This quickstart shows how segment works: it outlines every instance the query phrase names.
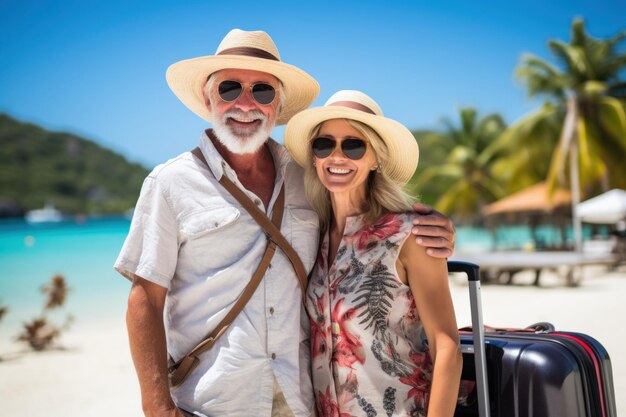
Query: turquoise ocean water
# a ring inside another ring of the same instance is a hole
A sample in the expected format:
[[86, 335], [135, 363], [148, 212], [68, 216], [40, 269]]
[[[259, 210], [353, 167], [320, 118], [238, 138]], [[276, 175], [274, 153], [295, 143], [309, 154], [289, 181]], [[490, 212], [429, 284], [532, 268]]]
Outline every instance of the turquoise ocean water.
[[[69, 221], [53, 224], [30, 225], [22, 220], [0, 220], [0, 305], [8, 306], [10, 310], [0, 325], [0, 334], [4, 327], [19, 324], [34, 317], [41, 312], [44, 298], [39, 289], [55, 274], [63, 274], [71, 288], [65, 310], [80, 319], [86, 316], [90, 318], [108, 314], [123, 314], [130, 283], [113, 270], [112, 266], [127, 234], [130, 223], [127, 218], [90, 218], [80, 222]], [[522, 248], [531, 241], [530, 232], [526, 227], [500, 228], [496, 234], [480, 228], [459, 227], [457, 231], [457, 253], [492, 250], [495, 238], [501, 248]], [[539, 231], [547, 242], [554, 242], [561, 238], [555, 230], [546, 228]], [[586, 229], [587, 236], [590, 231]]]
[[45, 296], [40, 291], [41, 286], [47, 283], [53, 275], [60, 274], [65, 277], [70, 289], [65, 308], [56, 315], [72, 314], [77, 322], [113, 314], [119, 316], [123, 313], [130, 283], [115, 271], [112, 266], [127, 234], [130, 223], [126, 218], [86, 219], [81, 222], [69, 221], [53, 224], [30, 225], [21, 220], [5, 220], [0, 222], [0, 305], [7, 306], [9, 311], [0, 325], [0, 335], [4, 329], [12, 328], [41, 314]]

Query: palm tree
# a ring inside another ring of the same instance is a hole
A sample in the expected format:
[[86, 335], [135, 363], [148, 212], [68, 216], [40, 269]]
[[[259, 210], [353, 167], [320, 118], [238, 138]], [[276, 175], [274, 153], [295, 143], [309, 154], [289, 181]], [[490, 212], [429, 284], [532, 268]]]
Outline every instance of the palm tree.
[[426, 191], [437, 190], [438, 198], [434, 204], [435, 209], [455, 217], [456, 221], [471, 220], [479, 211], [482, 206], [501, 197], [504, 191], [498, 181], [494, 180], [491, 170], [494, 154], [489, 148], [496, 138], [505, 130], [506, 126], [502, 118], [496, 114], [491, 114], [479, 119], [477, 111], [472, 108], [459, 108], [460, 123], [458, 127], [450, 120], [444, 118], [443, 123], [445, 128], [443, 132], [432, 132], [427, 136], [429, 147], [437, 147], [437, 152], [444, 155], [443, 161], [432, 164], [419, 172], [409, 185], [409, 190], [416, 194]]
[[[575, 19], [572, 24], [572, 35], [569, 43], [556, 40], [549, 41], [548, 45], [560, 68], [530, 54], [523, 56], [516, 72], [517, 76], [526, 87], [529, 97], [543, 96], [547, 100], [541, 108], [510, 128], [499, 141], [498, 147], [509, 149], [509, 158], [504, 158], [496, 172], [506, 166], [514, 168], [526, 166], [532, 168], [529, 172], [519, 171], [510, 175], [512, 191], [528, 182], [538, 179], [544, 169], [551, 190], [555, 189], [557, 184], [566, 182], [566, 169], [569, 164], [569, 178], [573, 199], [572, 206], [575, 220], [575, 208], [580, 200], [580, 192], [589, 195], [613, 187], [626, 188], [626, 177], [623, 173], [623, 162], [626, 158], [626, 82], [621, 80], [620, 74], [626, 67], [626, 54], [618, 52], [618, 46], [626, 37], [626, 30], [608, 39], [596, 39], [586, 34], [583, 19]], [[580, 249], [580, 223], [574, 223], [576, 249]], [[516, 150], [522, 150], [523, 155], [516, 155]], [[536, 165], [530, 166], [526, 164], [533, 161]], [[549, 166], [542, 162], [549, 160]]]
[[512, 194], [546, 180], [550, 165], [550, 156], [558, 143], [558, 138], [562, 127], [564, 112], [551, 102], [545, 102], [540, 109], [527, 116], [503, 132], [500, 136], [490, 147], [489, 151], [497, 157], [492, 166], [493, 175], [500, 179], [502, 185], [505, 189], [506, 195]]

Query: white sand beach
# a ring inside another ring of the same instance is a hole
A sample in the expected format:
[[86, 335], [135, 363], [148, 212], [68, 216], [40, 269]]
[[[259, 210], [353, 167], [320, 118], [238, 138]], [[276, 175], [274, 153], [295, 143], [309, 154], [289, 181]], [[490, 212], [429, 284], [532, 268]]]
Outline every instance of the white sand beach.
[[[93, 319], [77, 318], [75, 323], [63, 336], [60, 343], [65, 349], [42, 352], [24, 352], [23, 346], [12, 341], [6, 335], [10, 330], [0, 322], [0, 395], [2, 403], [0, 416], [95, 417], [141, 417], [139, 390], [127, 345], [123, 301], [117, 299], [106, 317]], [[626, 358], [623, 354], [626, 343], [626, 335], [621, 329], [621, 318], [626, 317], [626, 304], [623, 299], [626, 292], [626, 272], [607, 272], [604, 268], [591, 267], [585, 270], [585, 277], [580, 288], [567, 288], [563, 286], [563, 280], [556, 276], [543, 276], [541, 288], [531, 286], [532, 274], [520, 276], [515, 285], [483, 285], [482, 295], [485, 323], [493, 326], [522, 327], [538, 321], [550, 321], [559, 329], [590, 334], [604, 345], [612, 359], [618, 415], [626, 415]], [[451, 285], [459, 326], [469, 325], [470, 321], [468, 292], [464, 280], [459, 277], [451, 277]]]

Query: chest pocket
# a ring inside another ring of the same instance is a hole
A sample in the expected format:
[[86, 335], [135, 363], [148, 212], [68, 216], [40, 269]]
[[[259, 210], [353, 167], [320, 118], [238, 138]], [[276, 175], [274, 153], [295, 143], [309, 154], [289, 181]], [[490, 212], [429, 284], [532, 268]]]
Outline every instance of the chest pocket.
[[228, 206], [224, 207], [218, 207], [199, 210], [189, 214], [181, 220], [181, 229], [183, 234], [190, 239], [196, 239], [222, 229], [235, 222], [240, 216], [240, 212], [237, 208]]

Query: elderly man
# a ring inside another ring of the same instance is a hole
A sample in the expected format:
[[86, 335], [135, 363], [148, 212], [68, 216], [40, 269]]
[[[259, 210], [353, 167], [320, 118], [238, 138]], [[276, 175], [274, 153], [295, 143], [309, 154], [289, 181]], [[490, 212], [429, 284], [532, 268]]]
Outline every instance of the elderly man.
[[[275, 45], [265, 32], [248, 32], [235, 29], [224, 38], [215, 55], [177, 62], [167, 70], [168, 85], [186, 106], [214, 126], [203, 133], [198, 150], [185, 153], [155, 168], [144, 182], [128, 236], [115, 265], [118, 271], [133, 282], [128, 301], [127, 322], [131, 352], [140, 384], [143, 410], [146, 416], [182, 416], [186, 415], [227, 416], [309, 416], [315, 414], [310, 378], [309, 323], [301, 303], [301, 285], [285, 251], [278, 249], [262, 274], [262, 280], [243, 309], [209, 349], [198, 355], [183, 382], [171, 387], [168, 381], [168, 357], [178, 363], [222, 321], [241, 294], [264, 256], [268, 243], [266, 234], [240, 202], [222, 184], [223, 177], [236, 185], [262, 212], [272, 215], [284, 199], [284, 210], [280, 230], [300, 258], [307, 272], [312, 267], [318, 244], [318, 219], [304, 198], [301, 169], [291, 161], [285, 150], [269, 137], [273, 126], [287, 122], [291, 116], [310, 105], [318, 94], [318, 83], [303, 71], [281, 61]], [[454, 234], [451, 222], [439, 213], [417, 207], [426, 214], [419, 218], [419, 240], [436, 256], [444, 257], [452, 254]]]

